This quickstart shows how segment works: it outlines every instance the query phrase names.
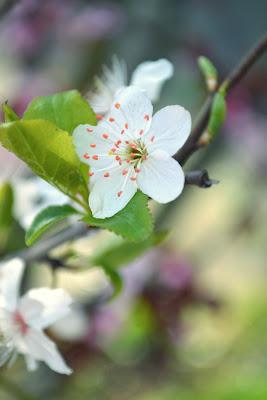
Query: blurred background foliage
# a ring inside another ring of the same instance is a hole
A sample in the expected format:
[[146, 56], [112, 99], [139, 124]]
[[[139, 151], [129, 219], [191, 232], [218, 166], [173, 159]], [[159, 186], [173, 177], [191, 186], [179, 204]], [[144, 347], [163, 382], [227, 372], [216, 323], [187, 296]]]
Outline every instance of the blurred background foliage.
[[[54, 326], [50, 333], [57, 340], [69, 363], [76, 371], [69, 377], [58, 376], [44, 367], [29, 375], [21, 359], [10, 369], [2, 368], [0, 378], [0, 400], [19, 398], [29, 399], [174, 400], [208, 399], [229, 400], [263, 400], [267, 398], [266, 223], [266, 198], [267, 62], [265, 56], [230, 97], [227, 121], [220, 135], [208, 149], [193, 157], [186, 169], [193, 167], [207, 168], [212, 176], [220, 180], [220, 184], [207, 190], [187, 187], [177, 202], [159, 209], [152, 206], [160, 215], [160, 228], [171, 229], [168, 238], [161, 246], [151, 250], [121, 270], [124, 284], [122, 293], [111, 302], [106, 301], [110, 286], [104, 273], [92, 261], [96, 252], [103, 249], [103, 243], [121, 242], [110, 234], [102, 233], [64, 246], [54, 254], [72, 269], [59, 268], [52, 275], [49, 263], [29, 265], [26, 285], [49, 285], [53, 282], [68, 289], [77, 301], [72, 316]], [[18, 1], [1, 1], [0, 40], [0, 100], [9, 102], [21, 116], [32, 97], [78, 87], [84, 95], [90, 87], [94, 75], [101, 72], [101, 65], [110, 63], [113, 53], [126, 61], [130, 73], [140, 62], [165, 57], [174, 63], [175, 75], [165, 86], [157, 108], [170, 104], [182, 104], [195, 115], [207, 94], [195, 60], [200, 55], [207, 55], [218, 68], [221, 77], [225, 76], [254, 42], [263, 34], [266, 28], [267, 0], [244, 1], [180, 0], [91, 1], [79, 0], [22, 0]], [[63, 200], [51, 195], [47, 186], [42, 189], [42, 198], [28, 170], [4, 150], [0, 149], [1, 164], [0, 219], [0, 251], [2, 255], [24, 246], [24, 231], [28, 216], [37, 211], [39, 203], [57, 203]], [[2, 184], [11, 180], [12, 186]]]

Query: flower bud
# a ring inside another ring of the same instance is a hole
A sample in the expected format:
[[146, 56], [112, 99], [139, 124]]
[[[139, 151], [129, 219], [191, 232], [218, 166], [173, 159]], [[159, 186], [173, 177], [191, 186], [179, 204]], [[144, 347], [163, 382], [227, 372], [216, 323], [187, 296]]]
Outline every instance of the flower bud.
[[202, 56], [198, 58], [198, 65], [205, 79], [206, 84], [209, 91], [212, 92], [216, 89], [217, 85], [218, 77], [217, 71], [215, 67], [211, 61], [207, 58], [203, 56]]

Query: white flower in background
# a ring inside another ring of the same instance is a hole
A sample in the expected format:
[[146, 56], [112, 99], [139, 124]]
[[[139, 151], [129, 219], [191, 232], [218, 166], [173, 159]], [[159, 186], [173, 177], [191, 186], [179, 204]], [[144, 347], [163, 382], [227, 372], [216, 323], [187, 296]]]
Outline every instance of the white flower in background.
[[29, 176], [29, 171], [25, 164], [14, 155], [2, 147], [0, 145], [0, 158], [1, 162], [0, 181], [0, 185], [7, 181], [10, 181], [14, 190], [14, 216], [20, 224], [25, 230], [29, 228], [34, 218], [42, 209], [51, 205], [57, 205], [66, 204], [69, 200], [67, 196], [62, 193], [56, 188], [49, 184], [41, 178], [34, 176]]
[[132, 86], [120, 90], [116, 96], [109, 113], [101, 120], [97, 126], [79, 125], [73, 132], [74, 143], [78, 154], [81, 160], [90, 166], [90, 189], [89, 204], [94, 216], [98, 218], [111, 217], [126, 206], [138, 189], [160, 203], [167, 203], [178, 197], [184, 186], [184, 174], [182, 168], [172, 157], [183, 145], [188, 137], [191, 129], [191, 118], [190, 113], [180, 106], [176, 105], [166, 107], [157, 112], [152, 118], [153, 105], [143, 90]]
[[68, 367], [58, 351], [54, 342], [50, 340], [43, 330], [61, 318], [65, 317], [70, 310], [71, 298], [64, 290], [60, 289], [39, 288], [30, 290], [23, 296], [19, 298], [19, 288], [25, 265], [21, 259], [17, 258], [10, 261], [0, 263], [0, 324], [1, 344], [2, 350], [0, 356], [0, 363], [2, 364], [9, 360], [12, 361], [18, 353], [23, 354], [29, 370], [36, 370], [39, 361], [43, 361], [53, 370], [59, 373], [65, 374], [69, 374], [73, 371]]
[[90, 104], [96, 113], [102, 115], [106, 114], [109, 110], [114, 100], [114, 96], [118, 90], [129, 85], [133, 85], [145, 90], [148, 96], [152, 102], [156, 102], [159, 98], [160, 92], [165, 81], [171, 78], [173, 74], [173, 65], [166, 59], [160, 59], [156, 61], [149, 61], [141, 63], [134, 71], [129, 83], [127, 80], [127, 73], [126, 64], [115, 57], [113, 59], [111, 68], [104, 66], [102, 77], [95, 77], [95, 91], [89, 93], [87, 97]]
[[69, 202], [69, 198], [56, 188], [39, 177], [31, 177], [27, 178], [18, 178], [13, 180], [13, 187], [15, 195], [14, 210], [14, 215], [24, 229], [27, 230], [31, 225], [36, 215], [45, 208], [52, 205], [63, 205]]

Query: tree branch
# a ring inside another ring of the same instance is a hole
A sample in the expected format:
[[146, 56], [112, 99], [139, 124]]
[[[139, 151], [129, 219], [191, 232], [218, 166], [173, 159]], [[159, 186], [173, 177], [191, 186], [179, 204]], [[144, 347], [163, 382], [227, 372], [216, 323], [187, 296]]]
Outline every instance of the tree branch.
[[[199, 140], [204, 130], [206, 129], [210, 114], [212, 102], [214, 94], [209, 96], [204, 104], [196, 121], [193, 127], [192, 132], [190, 136], [185, 144], [181, 150], [175, 155], [175, 159], [182, 165], [186, 162], [193, 153], [201, 147], [199, 144]], [[228, 94], [244, 77], [250, 69], [255, 63], [264, 53], [267, 49], [267, 35], [265, 35], [252, 49], [222, 83], [220, 86], [226, 88]]]
[[210, 179], [207, 170], [197, 170], [195, 171], [191, 171], [186, 173], [185, 176], [185, 184], [199, 186], [197, 187], [204, 188], [208, 188], [215, 184], [218, 184], [219, 182], [218, 180]]

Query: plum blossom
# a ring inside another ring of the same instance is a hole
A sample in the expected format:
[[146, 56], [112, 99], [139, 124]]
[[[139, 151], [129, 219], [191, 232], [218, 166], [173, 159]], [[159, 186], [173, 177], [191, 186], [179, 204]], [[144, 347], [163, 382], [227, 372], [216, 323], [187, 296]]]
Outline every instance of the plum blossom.
[[36, 370], [39, 361], [43, 361], [53, 370], [59, 373], [65, 374], [69, 374], [73, 371], [66, 364], [59, 352], [54, 342], [42, 331], [61, 318], [67, 315], [70, 310], [71, 298], [64, 290], [60, 289], [39, 288], [30, 290], [20, 298], [19, 295], [19, 288], [22, 276], [25, 266], [23, 261], [17, 257], [9, 261], [0, 263], [0, 331], [1, 343], [0, 364], [2, 365], [7, 361], [12, 362], [19, 353], [24, 355], [27, 366], [29, 370]]
[[168, 106], [160, 110], [152, 117], [153, 105], [144, 91], [136, 87], [131, 86], [118, 91], [109, 113], [101, 120], [97, 126], [85, 125], [79, 125], [73, 132], [74, 143], [79, 158], [90, 166], [90, 179], [89, 184], [90, 188], [89, 205], [95, 218], [102, 218], [111, 217], [126, 206], [138, 189], [160, 203], [167, 203], [178, 197], [184, 188], [184, 173], [180, 165], [172, 157], [183, 145], [188, 137], [191, 129], [191, 118], [190, 113], [180, 106], [176, 105]]
[[[104, 65], [102, 77], [95, 77], [95, 90], [89, 93], [87, 96], [89, 103], [97, 114], [102, 115], [106, 114], [109, 110], [114, 100], [115, 95], [118, 90], [128, 86], [127, 77], [127, 71], [126, 64], [115, 57], [113, 59], [111, 69]], [[160, 59], [156, 61], [147, 61], [140, 64], [137, 67], [133, 72], [129, 85], [133, 85], [145, 90], [148, 96], [152, 102], [156, 102], [159, 98], [160, 92], [165, 81], [171, 78], [173, 74], [173, 65], [166, 59]]]

